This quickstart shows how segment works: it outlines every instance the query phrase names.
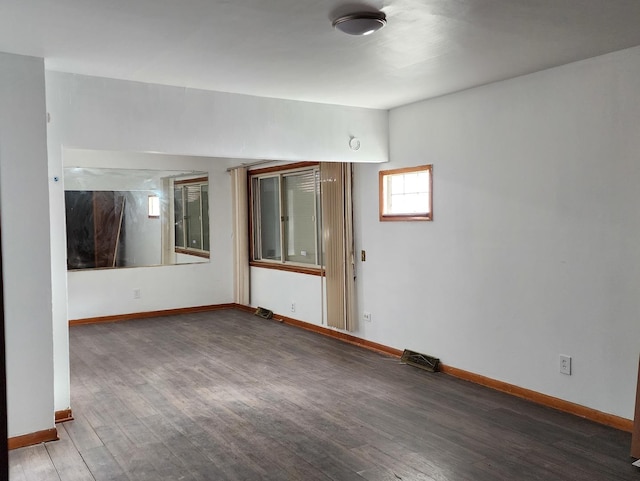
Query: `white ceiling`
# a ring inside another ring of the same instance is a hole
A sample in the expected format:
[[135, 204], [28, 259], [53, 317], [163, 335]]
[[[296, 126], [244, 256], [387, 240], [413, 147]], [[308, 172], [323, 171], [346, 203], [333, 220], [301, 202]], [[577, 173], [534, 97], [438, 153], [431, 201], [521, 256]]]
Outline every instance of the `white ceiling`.
[[[334, 0], [0, 0], [0, 51], [44, 57], [47, 69], [74, 73], [245, 94], [384, 109], [512, 77], [640, 44], [640, 0], [372, 0], [364, 4]], [[387, 15], [388, 25], [376, 34], [365, 37], [351, 37], [331, 28], [331, 19], [342, 12], [381, 8]]]

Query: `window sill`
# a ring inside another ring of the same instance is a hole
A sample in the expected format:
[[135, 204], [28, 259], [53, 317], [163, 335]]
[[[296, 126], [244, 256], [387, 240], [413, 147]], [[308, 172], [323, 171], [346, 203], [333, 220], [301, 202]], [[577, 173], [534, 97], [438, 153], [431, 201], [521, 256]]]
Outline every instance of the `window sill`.
[[401, 215], [395, 214], [397, 215], [381, 215], [379, 219], [381, 221], [432, 221], [433, 219], [432, 215], [419, 215], [411, 214]]
[[255, 267], [285, 271], [298, 273], [317, 276], [324, 276], [323, 270], [319, 267], [308, 267], [297, 265], [277, 263], [258, 261], [252, 261], [249, 263], [251, 267]]
[[186, 249], [179, 248], [175, 248], [175, 253], [194, 256], [198, 257], [203, 258], [209, 259], [210, 257], [209, 253], [204, 251], [197, 251]]

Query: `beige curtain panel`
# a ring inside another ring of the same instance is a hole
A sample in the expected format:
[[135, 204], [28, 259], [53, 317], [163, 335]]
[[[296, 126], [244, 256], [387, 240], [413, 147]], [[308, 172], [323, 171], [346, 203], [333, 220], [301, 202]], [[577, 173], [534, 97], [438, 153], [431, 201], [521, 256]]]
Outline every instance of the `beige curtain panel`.
[[242, 167], [231, 170], [233, 209], [233, 232], [234, 276], [234, 302], [243, 305], [250, 305], [250, 283], [249, 256], [248, 207], [247, 176], [247, 169]]
[[355, 300], [353, 229], [352, 202], [352, 171], [351, 164], [327, 162], [320, 164], [320, 181], [322, 212], [322, 236], [324, 247], [324, 261], [326, 281], [327, 321], [328, 326], [349, 331], [354, 329]]

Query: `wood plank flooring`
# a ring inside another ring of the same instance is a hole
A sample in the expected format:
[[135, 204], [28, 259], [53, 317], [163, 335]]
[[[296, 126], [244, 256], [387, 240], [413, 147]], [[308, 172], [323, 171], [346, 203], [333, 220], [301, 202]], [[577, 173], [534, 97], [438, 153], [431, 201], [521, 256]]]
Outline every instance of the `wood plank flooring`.
[[112, 323], [78, 326], [70, 328], [72, 407], [76, 420], [58, 425], [60, 441], [10, 451], [10, 481], [163, 481], [285, 480], [324, 481], [499, 481], [560, 480], [592, 481], [640, 480], [640, 471], [629, 463], [630, 435], [441, 374], [432, 374], [400, 363], [396, 360], [307, 331], [233, 310]]

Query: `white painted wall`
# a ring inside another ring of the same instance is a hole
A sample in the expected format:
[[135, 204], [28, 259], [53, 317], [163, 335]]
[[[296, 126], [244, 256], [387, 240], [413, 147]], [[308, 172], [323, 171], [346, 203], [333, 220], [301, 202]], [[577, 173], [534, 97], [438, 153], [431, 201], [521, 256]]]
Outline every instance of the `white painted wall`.
[[[395, 109], [390, 112], [390, 164], [356, 164], [354, 199], [356, 251], [367, 250], [367, 262], [356, 262], [359, 321], [354, 335], [400, 349], [408, 348], [436, 356], [445, 364], [497, 379], [632, 420], [640, 342], [640, 213], [640, 126], [640, 48], [634, 48], [530, 75]], [[434, 222], [378, 222], [378, 170], [434, 163]], [[300, 306], [319, 303], [319, 292], [301, 284], [306, 276], [271, 271], [252, 269], [252, 305], [260, 304], [286, 316], [291, 298]], [[559, 353], [573, 356], [573, 373], [570, 377], [559, 373]], [[290, 316], [317, 324], [317, 312], [298, 312]], [[363, 310], [372, 313], [372, 322], [361, 321]]]
[[12, 437], [54, 428], [54, 405], [51, 285], [47, 172], [44, 65], [42, 59], [0, 53], [0, 204], [2, 208], [2, 238], [5, 317], [8, 423], [8, 436]]
[[[637, 210], [640, 203], [640, 95], [640, 47], [511, 80], [392, 110], [390, 116], [391, 164], [383, 166], [357, 165], [356, 214], [357, 248], [367, 250], [367, 261], [359, 264], [359, 309], [372, 312], [373, 322], [361, 323], [360, 336], [398, 348], [408, 348], [440, 357], [443, 363], [631, 419], [633, 411], [640, 340], [640, 215]], [[378, 222], [377, 187], [379, 169], [434, 163], [434, 222]], [[573, 356], [573, 376], [559, 374], [559, 353]]]
[[[61, 143], [66, 147], [137, 152], [152, 152], [243, 159], [310, 160], [369, 161], [382, 162], [388, 159], [388, 111], [247, 96], [77, 75], [47, 71], [48, 108], [52, 118], [49, 131], [55, 134], [53, 147]], [[351, 136], [358, 136], [362, 147], [357, 151], [350, 150], [348, 143]]]
[[[63, 149], [86, 149], [131, 152], [158, 152], [180, 155], [243, 159], [383, 161], [388, 160], [388, 112], [384, 111], [263, 98], [74, 75], [56, 72], [46, 72], [47, 109], [52, 116], [48, 128], [49, 177], [62, 177]], [[163, 288], [155, 289], [153, 299], [143, 298], [135, 304], [132, 299], [118, 310], [158, 309], [199, 304], [206, 298], [211, 303], [232, 302], [231, 238], [230, 219], [231, 205], [229, 179], [219, 175], [229, 162], [222, 159], [208, 169], [216, 174], [212, 191], [220, 195], [220, 202], [212, 203], [212, 233], [220, 237], [211, 240], [216, 257], [210, 264], [167, 267], [168, 271], [187, 278], [187, 272], [207, 279], [206, 292], [197, 291], [160, 299]], [[51, 243], [52, 260], [56, 410], [69, 406], [68, 318], [113, 314], [113, 305], [106, 311], [84, 303], [80, 309], [67, 310], [66, 247], [64, 227], [64, 199], [62, 182], [56, 182], [50, 188]], [[110, 273], [99, 279], [92, 273], [87, 273], [87, 286], [111, 288]], [[142, 281], [153, 278], [153, 282], [164, 282], [153, 269], [148, 278], [128, 278], [123, 285], [128, 289], [142, 286]], [[351, 136], [357, 136], [361, 142], [361, 150], [353, 151], [347, 146]], [[70, 291], [77, 292], [76, 278], [69, 278]], [[134, 276], [144, 275], [145, 268], [136, 268]], [[206, 269], [214, 265], [218, 268], [215, 274]]]
[[179, 253], [174, 253], [174, 263], [179, 264], [199, 263], [208, 261], [205, 258], [197, 256], [187, 254]]
[[[255, 267], [250, 267], [250, 283], [251, 289], [250, 304], [254, 307], [261, 307], [271, 310], [275, 313], [314, 324], [319, 325], [326, 325], [325, 310], [323, 306], [325, 297], [324, 288], [324, 278], [317, 276], [278, 270]], [[291, 311], [291, 303], [295, 303], [295, 311]]]

